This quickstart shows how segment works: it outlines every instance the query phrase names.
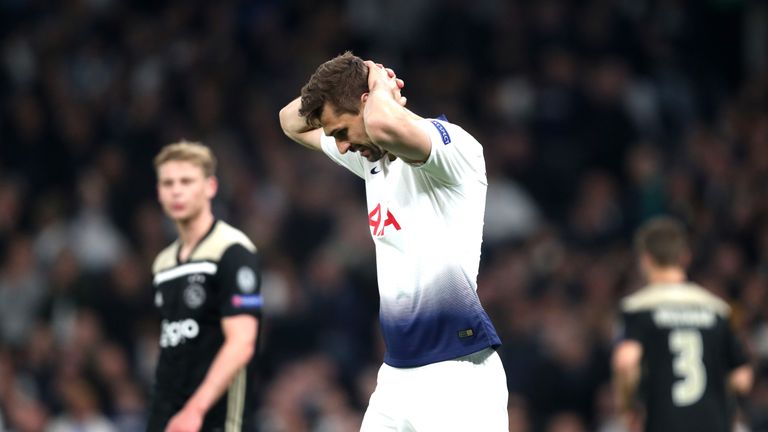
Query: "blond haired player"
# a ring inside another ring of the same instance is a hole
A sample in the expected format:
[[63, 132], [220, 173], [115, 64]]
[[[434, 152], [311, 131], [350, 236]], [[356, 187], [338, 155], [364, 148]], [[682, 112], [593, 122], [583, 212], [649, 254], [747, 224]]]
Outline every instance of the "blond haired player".
[[155, 159], [158, 198], [167, 216], [175, 222], [179, 238], [157, 255], [153, 267], [156, 305], [162, 318], [160, 343], [161, 349], [147, 430], [173, 432], [253, 430], [253, 414], [248, 407], [253, 406], [254, 391], [251, 377], [262, 302], [256, 247], [242, 232], [213, 216], [211, 202], [217, 192], [216, 161], [209, 148], [201, 144], [183, 141], [163, 147]]

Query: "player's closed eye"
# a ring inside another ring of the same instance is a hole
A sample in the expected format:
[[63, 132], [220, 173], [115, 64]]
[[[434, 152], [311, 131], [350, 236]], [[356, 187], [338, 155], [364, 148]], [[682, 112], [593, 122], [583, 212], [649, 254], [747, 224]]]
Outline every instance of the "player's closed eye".
[[348, 138], [347, 129], [343, 129], [338, 131], [334, 134], [334, 138], [337, 140], [345, 140]]

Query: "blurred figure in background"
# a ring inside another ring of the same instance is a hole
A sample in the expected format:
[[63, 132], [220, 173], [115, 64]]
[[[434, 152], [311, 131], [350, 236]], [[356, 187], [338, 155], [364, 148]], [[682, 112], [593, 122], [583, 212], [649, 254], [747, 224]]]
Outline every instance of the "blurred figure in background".
[[645, 413], [645, 430], [649, 432], [666, 430], [700, 432], [730, 432], [733, 428], [733, 415], [730, 398], [734, 395], [742, 396], [750, 392], [754, 373], [747, 360], [743, 347], [731, 327], [731, 309], [724, 301], [697, 285], [687, 281], [686, 267], [691, 258], [684, 226], [672, 218], [658, 217], [647, 222], [638, 231], [636, 245], [640, 267], [649, 285], [622, 301], [622, 341], [616, 346], [613, 356], [614, 380], [619, 399], [619, 408], [631, 419], [635, 398], [641, 400]]
[[[640, 287], [628, 239], [641, 222], [663, 212], [680, 218], [688, 226], [695, 253], [688, 277], [720, 295], [732, 307], [733, 325], [755, 359], [755, 385], [745, 402], [743, 422], [753, 431], [768, 430], [768, 159], [768, 4], [758, 1], [639, 1], [403, 0], [160, 2], [90, 0], [75, 2], [0, 1], [0, 263], [0, 296], [29, 295], [22, 326], [0, 312], [0, 334], [27, 334], [18, 342], [0, 341], [0, 410], [7, 430], [40, 430], [65, 410], [54, 385], [63, 375], [81, 376], [97, 391], [103, 416], [129, 429], [135, 412], [143, 426], [160, 345], [158, 309], [141, 305], [125, 327], [110, 315], [117, 305], [153, 302], [151, 264], [158, 253], [178, 235], [158, 204], [152, 160], [162, 146], [183, 134], [198, 136], [213, 149], [223, 168], [214, 213], [246, 233], [263, 255], [265, 317], [259, 338], [264, 343], [254, 378], [261, 389], [253, 410], [270, 412], [269, 394], [288, 406], [293, 389], [283, 380], [295, 363], [318, 367], [312, 359], [325, 354], [338, 372], [325, 376], [334, 393], [343, 392], [359, 425], [385, 351], [380, 336], [374, 246], [359, 211], [366, 206], [364, 187], [322, 154], [287, 145], [274, 114], [306, 79], [306, 71], [347, 49], [381, 60], [409, 78], [409, 106], [418, 113], [445, 113], [484, 144], [489, 186], [477, 293], [504, 343], [500, 349], [511, 393], [510, 422], [541, 432], [562, 412], [578, 415], [588, 431], [614, 426], [613, 394], [608, 395], [614, 316], [621, 297]], [[103, 345], [120, 344], [133, 384], [105, 388], [92, 369]], [[576, 333], [588, 336], [579, 350], [550, 334], [565, 309]], [[292, 411], [310, 431], [330, 422], [315, 403], [311, 409]], [[591, 376], [590, 385], [578, 380], [538, 387], [550, 364], [571, 377]], [[584, 397], [563, 399], [562, 388], [588, 390]], [[565, 359], [580, 351], [594, 353], [576, 364]], [[16, 240], [34, 241], [31, 258]], [[0, 302], [0, 310], [13, 309], [14, 300]], [[259, 417], [259, 431], [273, 432]], [[333, 255], [333, 270], [323, 268]]]
[[238, 430], [254, 430], [253, 408], [255, 393], [252, 376], [255, 365], [254, 355], [262, 302], [259, 272], [255, 247], [245, 234], [213, 216], [211, 206], [218, 184], [215, 176], [216, 160], [209, 148], [197, 143], [183, 141], [164, 147], [155, 159], [158, 198], [167, 216], [175, 222], [180, 237], [159, 254], [153, 266], [156, 305], [162, 318], [160, 341], [161, 350], [147, 431], [184, 432]]

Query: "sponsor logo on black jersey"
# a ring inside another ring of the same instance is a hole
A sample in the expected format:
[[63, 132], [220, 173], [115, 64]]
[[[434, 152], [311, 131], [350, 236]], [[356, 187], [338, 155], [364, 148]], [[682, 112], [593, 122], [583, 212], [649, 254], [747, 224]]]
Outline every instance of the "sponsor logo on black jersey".
[[199, 325], [194, 319], [186, 319], [175, 321], [162, 320], [162, 326], [160, 344], [161, 348], [171, 347], [175, 347], [198, 336], [200, 329]]

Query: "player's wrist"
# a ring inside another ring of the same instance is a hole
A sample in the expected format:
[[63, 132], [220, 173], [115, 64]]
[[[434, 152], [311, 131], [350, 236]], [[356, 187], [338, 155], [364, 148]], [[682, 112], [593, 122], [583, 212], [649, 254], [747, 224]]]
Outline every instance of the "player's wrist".
[[184, 407], [184, 410], [201, 417], [205, 415], [207, 411], [207, 407], [204, 403], [190, 399]]

